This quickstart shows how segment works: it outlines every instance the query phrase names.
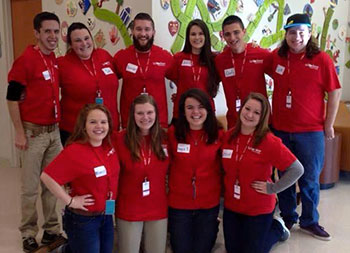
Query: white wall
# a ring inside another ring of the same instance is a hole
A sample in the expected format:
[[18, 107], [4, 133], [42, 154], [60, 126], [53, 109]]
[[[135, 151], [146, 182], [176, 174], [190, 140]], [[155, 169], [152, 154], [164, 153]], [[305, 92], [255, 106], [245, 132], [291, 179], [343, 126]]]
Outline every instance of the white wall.
[[0, 44], [1, 48], [0, 67], [0, 109], [0, 134], [1, 138], [0, 145], [0, 159], [4, 159], [10, 161], [12, 165], [15, 165], [15, 150], [12, 139], [13, 134], [12, 127], [7, 108], [6, 98], [7, 88], [7, 74], [12, 64], [13, 55], [11, 26], [10, 9], [10, 0], [0, 1], [0, 34], [1, 38]]

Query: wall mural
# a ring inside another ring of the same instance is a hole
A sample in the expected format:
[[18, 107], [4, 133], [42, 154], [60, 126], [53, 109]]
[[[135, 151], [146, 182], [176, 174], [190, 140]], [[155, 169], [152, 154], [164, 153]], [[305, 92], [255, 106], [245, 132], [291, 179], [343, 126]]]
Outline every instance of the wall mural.
[[[221, 51], [225, 45], [222, 36], [221, 29], [221, 25], [224, 19], [229, 15], [247, 13], [245, 23], [247, 23], [246, 30], [245, 41], [251, 41], [260, 36], [260, 40], [255, 42], [264, 48], [269, 48], [283, 39], [285, 33], [283, 26], [284, 19], [291, 14], [292, 1], [282, 0], [252, 0], [252, 3], [240, 0], [159, 0], [158, 2], [164, 11], [166, 15], [174, 17], [168, 24], [168, 35], [174, 38], [170, 49], [173, 54], [180, 51], [184, 45], [186, 28], [189, 22], [195, 18], [200, 18], [207, 24], [211, 37], [212, 48], [217, 51]], [[104, 22], [109, 23], [111, 26], [105, 33], [99, 29], [93, 34], [97, 47], [103, 47], [108, 43], [114, 47], [121, 39], [126, 47], [132, 44], [132, 39], [128, 30], [131, 17], [131, 8], [122, 6], [128, 0], [66, 0], [67, 17], [72, 18], [77, 14], [78, 8], [87, 17], [86, 21], [89, 28], [92, 32], [95, 26], [95, 19]], [[347, 27], [343, 25], [339, 25], [339, 20], [333, 17], [338, 4], [338, 0], [331, 0], [322, 2], [323, 20], [318, 19], [318, 24], [312, 23], [312, 34], [316, 38], [321, 49], [329, 54], [332, 58], [336, 66], [339, 74], [339, 65], [338, 60], [341, 50], [338, 46], [340, 42], [345, 41], [350, 55], [350, 39], [346, 34]], [[312, 17], [314, 14], [315, 3], [319, 9], [321, 3], [314, 0], [305, 1], [305, 5], [302, 11]], [[255, 4], [258, 9], [250, 13], [246, 6], [250, 4]], [[66, 31], [68, 23], [63, 23], [62, 39], [65, 41]], [[114, 9], [109, 3], [109, 8], [104, 7], [104, 2], [115, 2]], [[345, 67], [350, 68], [350, 60], [346, 59]], [[55, 1], [59, 5], [63, 1]], [[265, 24], [262, 29], [260, 23]], [[93, 14], [87, 15], [88, 12]]]

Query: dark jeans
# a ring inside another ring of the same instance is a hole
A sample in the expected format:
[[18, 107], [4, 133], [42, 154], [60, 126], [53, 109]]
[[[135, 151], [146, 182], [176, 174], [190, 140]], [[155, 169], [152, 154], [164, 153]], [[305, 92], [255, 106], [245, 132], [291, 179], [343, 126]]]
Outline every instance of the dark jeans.
[[[290, 133], [281, 131], [273, 130], [274, 134], [278, 137], [282, 139], [283, 144], [287, 146], [302, 164], [304, 167], [304, 173], [298, 180], [300, 191], [302, 207], [302, 212], [300, 218], [299, 218], [301, 226], [308, 226], [319, 222], [319, 214], [317, 208], [319, 201], [320, 190], [319, 179], [321, 171], [323, 166], [324, 160], [325, 144], [323, 131], [298, 133]], [[278, 194], [279, 204], [282, 218], [287, 222], [291, 222], [296, 223], [298, 220], [298, 214], [296, 211], [297, 204], [296, 203], [296, 188], [294, 184], [290, 187]], [[279, 172], [280, 175], [283, 175], [283, 172]]]
[[[85, 216], [72, 213], [71, 211], [66, 208], [65, 213], [63, 217], [63, 227], [68, 237], [68, 243], [70, 248], [69, 252], [78, 253], [84, 252], [85, 253], [112, 253], [114, 236], [113, 221], [112, 215]], [[69, 251], [67, 249], [65, 252]]]
[[71, 134], [70, 132], [64, 130], [60, 130], [60, 135], [62, 146], [64, 147], [67, 141]]
[[224, 208], [223, 222], [223, 226], [225, 245], [227, 253], [265, 253], [269, 252], [271, 248], [281, 237], [283, 233], [283, 229], [279, 222], [273, 219], [273, 213], [254, 216], [250, 216], [234, 212]]
[[202, 209], [190, 210], [169, 208], [169, 213], [168, 220], [169, 224], [170, 240], [171, 246], [174, 253], [210, 253], [216, 241], [218, 230], [218, 219], [219, 205], [209, 209]]

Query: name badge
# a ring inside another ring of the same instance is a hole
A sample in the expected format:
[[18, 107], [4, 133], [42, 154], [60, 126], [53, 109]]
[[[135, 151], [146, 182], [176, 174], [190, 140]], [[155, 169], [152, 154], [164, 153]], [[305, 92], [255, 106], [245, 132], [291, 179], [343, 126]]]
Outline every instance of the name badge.
[[177, 148], [177, 152], [180, 153], [190, 153], [190, 144], [188, 144], [178, 143]]
[[105, 67], [107, 68], [103, 68], [102, 71], [103, 71], [105, 75], [109, 75], [114, 73], [110, 67]]
[[182, 62], [181, 66], [186, 66], [191, 67], [192, 65], [192, 61], [190, 60], [185, 60], [185, 58]]
[[128, 63], [126, 69], [126, 71], [130, 72], [135, 74], [137, 72], [138, 66], [131, 63]]
[[234, 186], [234, 198], [239, 199], [240, 199], [241, 189], [240, 190], [240, 185], [236, 183]]
[[142, 196], [144, 197], [150, 195], [150, 182], [147, 180], [145, 180], [142, 184]]
[[163, 151], [166, 157], [168, 157], [168, 154], [167, 147], [163, 147]]
[[222, 156], [222, 158], [226, 158], [231, 159], [233, 151], [232, 149], [223, 149]]
[[224, 72], [225, 77], [230, 77], [235, 76], [235, 69], [233, 68], [228, 68], [230, 69], [225, 69]]
[[42, 73], [45, 80], [50, 80], [51, 79], [50, 74], [51, 73], [47, 70], [45, 71], [42, 72]]
[[115, 211], [115, 200], [106, 200], [105, 213], [107, 215], [114, 215]]
[[95, 175], [97, 178], [107, 175], [107, 171], [105, 167], [105, 166], [102, 165], [102, 166], [95, 167], [94, 169]]
[[284, 71], [285, 71], [285, 67], [281, 65], [278, 64], [276, 68], [276, 73], [279, 73], [277, 74], [283, 75]]

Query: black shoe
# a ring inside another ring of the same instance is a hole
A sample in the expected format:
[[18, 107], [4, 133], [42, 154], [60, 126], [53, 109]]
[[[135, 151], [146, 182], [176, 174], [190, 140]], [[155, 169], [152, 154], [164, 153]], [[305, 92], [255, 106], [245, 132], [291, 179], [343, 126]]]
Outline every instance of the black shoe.
[[26, 238], [23, 238], [23, 248], [24, 252], [30, 252], [35, 250], [39, 247], [35, 239], [36, 238], [30, 237]]
[[47, 245], [52, 244], [53, 242], [60, 241], [64, 241], [65, 243], [66, 239], [60, 234], [51, 234], [46, 231], [45, 230], [42, 238], [41, 243]]

